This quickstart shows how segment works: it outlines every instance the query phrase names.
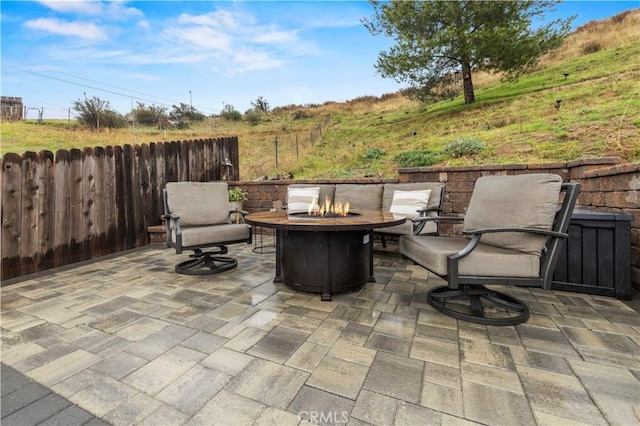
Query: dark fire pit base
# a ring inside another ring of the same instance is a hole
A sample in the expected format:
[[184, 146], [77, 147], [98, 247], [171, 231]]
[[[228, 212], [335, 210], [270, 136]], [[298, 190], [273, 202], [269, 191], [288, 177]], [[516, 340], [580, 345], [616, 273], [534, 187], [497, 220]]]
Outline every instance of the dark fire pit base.
[[297, 290], [322, 294], [320, 299], [330, 301], [333, 294], [355, 290], [369, 281], [375, 281], [370, 269], [371, 240], [369, 231], [342, 231], [316, 232], [294, 231], [283, 231], [279, 240], [281, 244], [281, 267], [279, 281]]

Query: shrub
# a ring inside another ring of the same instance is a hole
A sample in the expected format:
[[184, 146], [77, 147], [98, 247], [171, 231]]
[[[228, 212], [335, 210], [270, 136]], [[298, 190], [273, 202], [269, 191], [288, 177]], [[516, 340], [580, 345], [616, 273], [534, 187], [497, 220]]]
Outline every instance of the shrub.
[[442, 149], [442, 153], [447, 156], [453, 158], [458, 158], [466, 156], [472, 156], [480, 152], [484, 149], [484, 145], [482, 142], [472, 138], [459, 138], [445, 145]]
[[437, 152], [426, 150], [414, 150], [408, 151], [396, 155], [395, 160], [400, 167], [414, 167], [429, 166], [435, 164], [441, 160], [441, 155]]
[[384, 149], [375, 147], [377, 148], [368, 148], [364, 155], [365, 160], [369, 161], [373, 161], [378, 159], [384, 155], [386, 155], [386, 151]]
[[595, 53], [601, 50], [602, 46], [599, 42], [595, 41], [591, 41], [591, 42], [586, 43], [581, 46], [583, 54], [590, 54]]
[[242, 114], [233, 107], [233, 105], [227, 104], [225, 104], [223, 110], [220, 115], [224, 118], [228, 120], [235, 121], [240, 121], [242, 118]]
[[244, 115], [246, 121], [251, 124], [255, 125], [259, 124], [262, 118], [262, 112], [256, 109], [253, 109], [246, 111]]
[[228, 197], [230, 202], [240, 202], [247, 201], [248, 199], [248, 194], [243, 189], [239, 187], [234, 187], [236, 188], [230, 189], [228, 191]]

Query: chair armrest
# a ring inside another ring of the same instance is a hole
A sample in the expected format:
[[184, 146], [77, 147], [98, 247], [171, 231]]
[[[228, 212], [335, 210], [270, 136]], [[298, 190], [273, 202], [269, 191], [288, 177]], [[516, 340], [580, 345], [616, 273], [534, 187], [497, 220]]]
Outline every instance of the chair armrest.
[[422, 216], [427, 213], [430, 212], [441, 212], [442, 210], [441, 208], [437, 207], [429, 207], [425, 208], [419, 209], [416, 211]]
[[235, 223], [237, 224], [241, 223], [244, 224], [245, 222], [244, 218], [249, 212], [245, 210], [241, 210], [235, 209], [234, 210], [230, 210], [229, 213], [230, 217], [235, 214]]
[[522, 232], [538, 234], [560, 238], [568, 238], [568, 234], [550, 230], [545, 230], [534, 228], [512, 227], [505, 227], [503, 228], [485, 228], [473, 230], [463, 231], [463, 234], [468, 235], [481, 235], [485, 233]]
[[239, 210], [236, 209], [228, 211], [231, 213], [239, 213], [243, 216], [245, 216], [250, 213], [249, 212], [245, 210]]
[[419, 217], [410, 219], [411, 221], [415, 223], [419, 222], [434, 221], [447, 221], [464, 220], [464, 217], [452, 216], [438, 216], [432, 217], [423, 216]]
[[[412, 235], [419, 235], [422, 231], [427, 221], [428, 222], [433, 222], [448, 221], [461, 220], [465, 219], [463, 217], [447, 216], [438, 216], [430, 217], [421, 215], [420, 217], [408, 219], [412, 222]], [[438, 208], [433, 208], [431, 209], [425, 209], [425, 213], [428, 211], [442, 211]]]

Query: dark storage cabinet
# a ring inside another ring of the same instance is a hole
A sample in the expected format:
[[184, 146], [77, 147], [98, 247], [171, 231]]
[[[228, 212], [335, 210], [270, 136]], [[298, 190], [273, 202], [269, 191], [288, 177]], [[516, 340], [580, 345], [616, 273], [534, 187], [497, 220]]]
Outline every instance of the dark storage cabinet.
[[574, 210], [568, 231], [569, 237], [565, 243], [558, 261], [553, 278], [553, 289], [602, 295], [625, 299], [631, 299], [630, 238], [630, 226], [633, 216], [628, 214], [595, 212], [586, 210]]

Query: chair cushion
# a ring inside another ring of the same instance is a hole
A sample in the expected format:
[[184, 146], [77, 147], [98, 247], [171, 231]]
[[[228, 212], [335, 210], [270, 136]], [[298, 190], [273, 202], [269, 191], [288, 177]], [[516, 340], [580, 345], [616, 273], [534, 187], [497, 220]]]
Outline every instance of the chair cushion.
[[[480, 243], [470, 255], [460, 260], [459, 265], [459, 275], [510, 277], [538, 277], [540, 272], [540, 259], [538, 255], [525, 253], [515, 250], [507, 249]], [[468, 244], [470, 240], [463, 237], [446, 237], [405, 235], [400, 238], [399, 249], [402, 254], [424, 267], [441, 276], [447, 276], [447, 257], [458, 252]]]
[[[427, 206], [429, 208], [437, 208], [441, 206], [442, 187], [445, 185], [441, 182], [418, 182], [414, 183], [394, 184], [385, 184], [382, 201], [382, 209], [389, 212], [393, 201], [393, 195], [396, 190], [408, 191], [415, 190], [431, 190]], [[395, 230], [396, 227], [392, 227], [380, 229], [381, 232], [399, 234], [412, 234], [412, 226], [410, 220], [409, 222], [398, 226], [399, 229]], [[436, 222], [427, 222], [423, 228], [420, 234], [432, 234], [437, 232], [437, 226]], [[429, 212], [426, 216], [433, 217], [438, 216], [438, 212]]]
[[351, 210], [380, 210], [382, 207], [382, 202], [383, 184], [341, 184], [336, 185], [335, 194], [335, 203], [343, 203], [348, 202]]
[[228, 187], [227, 183], [221, 182], [171, 182], [166, 184], [167, 194], [167, 202], [170, 212], [179, 216], [181, 226], [219, 224], [230, 223], [228, 195]]
[[414, 218], [420, 215], [418, 211], [427, 207], [430, 196], [431, 190], [415, 190], [411, 191], [395, 190], [393, 196], [392, 203], [389, 210], [392, 213], [398, 214], [410, 218]]
[[319, 197], [320, 187], [295, 187], [289, 186], [287, 189], [287, 207], [290, 213], [301, 212], [307, 212], [310, 206], [311, 206], [315, 203], [325, 202], [323, 201], [319, 201]]
[[[182, 237], [182, 247], [186, 248], [194, 246], [211, 245], [233, 241], [239, 241], [248, 239], [250, 234], [250, 227], [245, 224], [219, 224], [219, 225], [188, 227], [181, 227]], [[175, 242], [175, 234], [174, 239]]]
[[[504, 176], [482, 176], [476, 182], [464, 220], [464, 231], [485, 228], [514, 227], [526, 227], [551, 230], [558, 204], [562, 181], [560, 175], [540, 173]], [[496, 233], [483, 235], [481, 242], [499, 247], [519, 250], [526, 253], [539, 254], [545, 245], [547, 237], [528, 233]]]

